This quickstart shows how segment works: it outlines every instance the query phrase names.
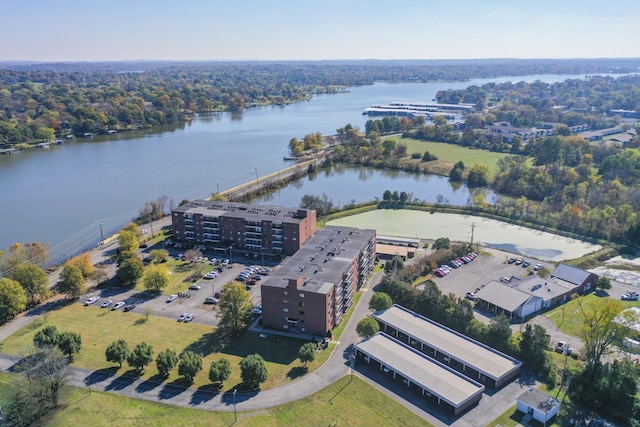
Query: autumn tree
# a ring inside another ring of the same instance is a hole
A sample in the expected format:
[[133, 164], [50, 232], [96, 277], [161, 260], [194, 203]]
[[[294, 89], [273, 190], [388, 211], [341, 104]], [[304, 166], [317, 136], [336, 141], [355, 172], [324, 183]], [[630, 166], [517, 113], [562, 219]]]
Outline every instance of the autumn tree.
[[149, 256], [151, 262], [157, 264], [166, 262], [169, 258], [169, 253], [167, 250], [163, 249], [155, 249], [150, 251]]
[[88, 253], [84, 253], [77, 256], [67, 261], [66, 264], [76, 267], [81, 271], [83, 277], [86, 278], [92, 277], [95, 273], [95, 268], [91, 261], [91, 257]]
[[168, 269], [162, 265], [152, 264], [147, 267], [144, 272], [143, 278], [142, 278], [145, 289], [149, 291], [159, 292], [163, 289], [169, 284], [170, 280], [170, 275]]
[[11, 316], [14, 316], [22, 311], [26, 308], [27, 298], [24, 290], [18, 281], [7, 278], [0, 278], [0, 319], [4, 321]]
[[218, 326], [219, 330], [226, 334], [235, 335], [245, 328], [251, 315], [250, 312], [252, 306], [249, 295], [245, 288], [245, 286], [238, 282], [231, 282], [223, 285], [223, 292], [219, 302], [217, 316], [220, 320]]
[[484, 164], [475, 164], [469, 171], [467, 178], [467, 183], [469, 187], [484, 187], [488, 185], [490, 173], [488, 165]]
[[633, 319], [625, 320], [624, 315], [620, 322], [613, 320], [622, 312], [622, 307], [618, 301], [609, 300], [597, 305], [588, 305], [582, 296], [577, 299], [579, 311], [583, 318], [583, 325], [580, 336], [584, 344], [584, 355], [586, 362], [586, 369], [590, 369], [601, 365], [601, 360], [602, 356], [608, 353], [610, 347], [616, 339], [620, 338], [624, 334], [625, 324], [633, 322]]
[[139, 244], [139, 235], [131, 230], [124, 229], [119, 232], [118, 236], [118, 240], [120, 248], [119, 248], [121, 252], [131, 252], [138, 248]]

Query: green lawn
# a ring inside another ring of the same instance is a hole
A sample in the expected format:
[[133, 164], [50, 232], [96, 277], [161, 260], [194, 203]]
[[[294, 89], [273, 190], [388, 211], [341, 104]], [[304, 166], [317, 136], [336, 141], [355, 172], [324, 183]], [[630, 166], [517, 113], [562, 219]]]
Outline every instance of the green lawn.
[[502, 158], [510, 154], [504, 153], [500, 153], [460, 146], [458, 145], [405, 138], [400, 138], [398, 141], [406, 144], [408, 154], [417, 153], [423, 154], [428, 151], [438, 157], [437, 162], [449, 163], [452, 167], [456, 162], [462, 161], [468, 169], [475, 164], [486, 163], [493, 174], [497, 171], [497, 161]]
[[[575, 299], [567, 303], [556, 308], [547, 313], [546, 316], [553, 320], [557, 327], [565, 334], [578, 337], [581, 331], [583, 323], [582, 315], [579, 309], [578, 303]], [[583, 298], [583, 306], [587, 309], [592, 308], [611, 300], [610, 298], [598, 296], [594, 294], [589, 294]], [[630, 307], [640, 307], [640, 302], [626, 301], [617, 300], [623, 309]]]
[[348, 376], [313, 395], [281, 406], [258, 411], [238, 412], [238, 420], [234, 424], [234, 414], [170, 406], [157, 403], [133, 399], [114, 394], [95, 392], [89, 393], [83, 389], [69, 387], [65, 390], [64, 403], [61, 409], [50, 416], [44, 424], [52, 426], [87, 425], [97, 426], [106, 425], [131, 426], [228, 426], [232, 424], [238, 426], [341, 426], [429, 426], [429, 424], [389, 397], [356, 377], [351, 381]]
[[[82, 350], [75, 357], [74, 365], [94, 370], [105, 369], [114, 375], [135, 374], [126, 363], [121, 368], [105, 360], [105, 350], [110, 343], [118, 339], [124, 339], [131, 348], [144, 340], [154, 348], [154, 357], [163, 350], [169, 348], [179, 353], [185, 350], [191, 350], [204, 355], [203, 369], [195, 379], [193, 386], [198, 387], [209, 384], [208, 369], [211, 362], [217, 358], [226, 357], [232, 364], [232, 375], [223, 385], [223, 390], [240, 384], [240, 370], [238, 365], [241, 359], [248, 354], [259, 353], [265, 359], [268, 370], [268, 381], [262, 385], [263, 389], [271, 388], [294, 379], [305, 373], [297, 359], [298, 349], [305, 341], [270, 335], [266, 338], [260, 338], [256, 333], [246, 332], [241, 336], [228, 341], [220, 339], [212, 327], [195, 323], [184, 324], [168, 318], [140, 315], [130, 312], [103, 310], [98, 307], [86, 307], [76, 303], [50, 313], [46, 318], [46, 325], [55, 325], [59, 331], [72, 331], [80, 334], [82, 339]], [[32, 344], [33, 335], [45, 322], [44, 318], [39, 320], [15, 333], [4, 341], [1, 349], [2, 353], [18, 355]], [[330, 355], [330, 348], [317, 354], [316, 360], [308, 365], [308, 371], [316, 370]], [[147, 379], [158, 375], [154, 361], [145, 371], [141, 378]], [[180, 381], [176, 368], [166, 382]]]

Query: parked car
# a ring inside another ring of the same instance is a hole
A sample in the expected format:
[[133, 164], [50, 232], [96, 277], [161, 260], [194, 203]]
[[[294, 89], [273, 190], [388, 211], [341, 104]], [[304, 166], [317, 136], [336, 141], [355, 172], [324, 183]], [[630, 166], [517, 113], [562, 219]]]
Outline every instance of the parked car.
[[177, 294], [173, 294], [169, 296], [166, 301], [168, 303], [173, 301], [178, 298], [178, 295]]
[[86, 306], [91, 305], [98, 301], [99, 299], [99, 297], [98, 296], [94, 296], [85, 301], [84, 305]]
[[475, 301], [476, 297], [475, 293], [471, 292], [467, 292], [465, 295], [465, 298], [471, 300], [471, 301]]
[[251, 309], [251, 313], [255, 315], [261, 315], [262, 313], [262, 306], [261, 304], [257, 304]]
[[516, 262], [516, 258], [512, 257], [510, 258], [509, 258], [507, 262], [509, 263], [507, 264], [512, 264]]
[[256, 274], [252, 276], [251, 279], [258, 281], [260, 281], [262, 278], [262, 276], [258, 274]]
[[228, 265], [230, 261], [228, 260], [230, 259], [224, 259], [222, 262], [222, 264], [226, 266], [227, 265]]
[[123, 311], [127, 312], [132, 310], [137, 306], [134, 304], [129, 304], [124, 306]]
[[124, 302], [118, 302], [110, 309], [115, 310], [117, 310], [125, 306], [126, 303]]
[[248, 279], [246, 282], [247, 285], [251, 286], [256, 285], [257, 281], [254, 279]]
[[447, 274], [446, 273], [439, 269], [436, 269], [434, 272], [434, 274], [438, 277], [443, 277]]
[[523, 263], [523, 259], [519, 258], [518, 257], [515, 261], [515, 264], [518, 265], [522, 264]]
[[113, 301], [109, 299], [105, 301], [101, 304], [101, 308], [105, 308], [111, 306], [109, 305], [113, 304], [113, 302]]
[[534, 272], [535, 271], [538, 271], [543, 268], [543, 265], [539, 263], [537, 264], [533, 267]]
[[183, 322], [191, 322], [194, 318], [195, 317], [194, 314], [190, 314], [192, 313], [188, 314], [184, 317]]
[[525, 268], [529, 267], [532, 264], [528, 261], [524, 261], [522, 264], [522, 267]]
[[200, 290], [201, 288], [201, 286], [196, 284], [193, 284], [189, 286], [189, 289], [192, 290]]
[[181, 322], [185, 320], [188, 315], [187, 313], [183, 313], [177, 318], [178, 322]]
[[621, 296], [621, 300], [632, 301], [636, 301], [640, 300], [640, 295], [639, 293], [635, 291], [631, 291], [626, 293]]
[[573, 351], [573, 348], [567, 343], [563, 341], [559, 341], [554, 350], [558, 353], [566, 353], [567, 355], [571, 355]]
[[205, 304], [217, 304], [219, 301], [219, 299], [215, 297], [206, 297], [205, 300]]
[[512, 277], [509, 277], [505, 276], [500, 278], [500, 281], [504, 283], [510, 283], [512, 279]]

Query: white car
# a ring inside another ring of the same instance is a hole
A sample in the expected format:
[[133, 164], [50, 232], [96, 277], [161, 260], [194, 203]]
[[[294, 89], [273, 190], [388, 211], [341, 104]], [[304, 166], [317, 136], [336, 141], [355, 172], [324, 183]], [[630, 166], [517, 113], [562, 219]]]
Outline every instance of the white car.
[[124, 302], [118, 302], [110, 309], [113, 310], [117, 310], [124, 306], [125, 306], [126, 303]]
[[219, 299], [215, 297], [207, 297], [205, 300], [205, 304], [217, 304], [219, 301]]
[[543, 268], [543, 265], [541, 264], [536, 264], [533, 268], [534, 271], [537, 271]]
[[251, 313], [255, 315], [261, 315], [262, 313], [262, 305], [260, 304], [258, 304], [251, 309]]
[[91, 305], [98, 301], [99, 299], [99, 297], [98, 296], [94, 296], [85, 301], [84, 305], [86, 306]]
[[168, 303], [173, 301], [178, 298], [178, 295], [177, 294], [173, 294], [169, 296], [166, 301]]
[[195, 315], [190, 313], [191, 314], [188, 314], [184, 317], [183, 322], [190, 322], [194, 319]]
[[105, 301], [101, 304], [101, 308], [105, 308], [110, 306], [113, 302], [113, 301], [109, 299]]
[[185, 321], [185, 320], [188, 315], [187, 313], [184, 313], [180, 315], [177, 320], [179, 321], [177, 322], [180, 322]]

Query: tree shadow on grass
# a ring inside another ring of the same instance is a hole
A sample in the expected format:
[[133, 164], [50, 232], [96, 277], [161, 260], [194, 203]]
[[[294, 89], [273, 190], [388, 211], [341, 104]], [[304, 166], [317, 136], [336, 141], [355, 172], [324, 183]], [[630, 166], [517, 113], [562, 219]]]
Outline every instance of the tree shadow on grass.
[[219, 394], [220, 392], [221, 385], [212, 384], [208, 384], [198, 388], [193, 394], [191, 398], [190, 405], [198, 405], [209, 401]]
[[187, 390], [190, 384], [190, 383], [183, 378], [179, 378], [170, 383], [165, 384], [162, 390], [160, 391], [158, 396], [160, 400], [165, 400], [173, 398]]
[[104, 389], [108, 391], [113, 390], [122, 390], [128, 387], [132, 384], [137, 380], [141, 373], [141, 372], [136, 369], [131, 369], [122, 375], [114, 378]]
[[242, 334], [232, 339], [224, 348], [225, 353], [234, 355], [241, 357], [256, 353], [261, 355], [265, 361], [276, 363], [284, 365], [289, 365], [297, 359], [299, 348], [305, 341], [295, 338], [273, 335], [268, 334], [265, 338], [261, 338], [257, 332], [246, 331]]
[[112, 366], [112, 367], [100, 369], [92, 372], [84, 378], [83, 383], [88, 386], [95, 384], [99, 382], [104, 381], [114, 376], [119, 369], [119, 367]]
[[167, 378], [160, 375], [161, 374], [156, 374], [138, 385], [135, 390], [139, 393], [147, 392], [161, 385]]
[[229, 343], [229, 338], [216, 331], [202, 335], [198, 340], [188, 345], [183, 351], [191, 351], [197, 354], [201, 354], [204, 358], [210, 354], [218, 353], [225, 349]]
[[148, 317], [144, 316], [145, 317], [140, 317], [133, 322], [133, 325], [136, 326], [142, 325], [148, 322]]
[[294, 379], [295, 379], [304, 375], [309, 372], [308, 371], [308, 367], [304, 366], [298, 366], [291, 368], [287, 374], [286, 373], [287, 378]]

